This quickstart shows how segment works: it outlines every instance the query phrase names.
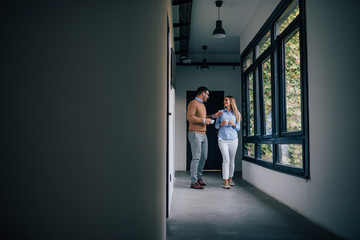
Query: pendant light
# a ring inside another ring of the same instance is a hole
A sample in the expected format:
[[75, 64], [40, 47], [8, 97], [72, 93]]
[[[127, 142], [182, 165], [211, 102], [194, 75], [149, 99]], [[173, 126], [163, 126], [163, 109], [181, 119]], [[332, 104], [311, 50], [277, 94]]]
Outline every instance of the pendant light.
[[209, 64], [208, 66], [207, 59], [205, 57], [205, 52], [207, 48], [207, 47], [205, 44], [204, 46], [202, 46], [203, 51], [204, 49], [204, 55], [203, 60], [201, 64], [200, 69], [209, 69]]
[[220, 19], [220, 7], [222, 6], [222, 2], [224, 1], [216, 1], [215, 3], [218, 8], [218, 20], [216, 22], [216, 27], [214, 31], [213, 32], [213, 37], [216, 38], [222, 38], [226, 37], [226, 35], [225, 31], [222, 27], [222, 21]]

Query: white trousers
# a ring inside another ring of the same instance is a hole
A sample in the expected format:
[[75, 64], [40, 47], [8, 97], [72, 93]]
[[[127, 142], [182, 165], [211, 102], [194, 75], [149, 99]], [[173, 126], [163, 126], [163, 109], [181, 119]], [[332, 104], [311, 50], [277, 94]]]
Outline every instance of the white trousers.
[[229, 177], [233, 178], [235, 166], [235, 157], [238, 145], [238, 139], [229, 140], [225, 140], [220, 138], [218, 138], [218, 143], [220, 151], [221, 151], [223, 160], [222, 165], [222, 171], [223, 179], [229, 179]]

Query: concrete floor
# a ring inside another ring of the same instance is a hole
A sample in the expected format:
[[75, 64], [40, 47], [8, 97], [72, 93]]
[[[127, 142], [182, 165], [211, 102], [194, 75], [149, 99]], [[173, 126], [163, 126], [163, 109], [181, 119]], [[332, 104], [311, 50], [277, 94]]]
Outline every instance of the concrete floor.
[[167, 240], [176, 240], [180, 239], [195, 240], [199, 240], [204, 239], [208, 240], [255, 239], [282, 239], [286, 240], [297, 239], [312, 239], [321, 240], [342, 239], [319, 226], [272, 198], [257, 189], [243, 180], [239, 176], [234, 178], [236, 185], [229, 190], [223, 188], [223, 181], [221, 176], [221, 172], [204, 172], [203, 177], [204, 181], [207, 185], [204, 190], [196, 190], [190, 188], [190, 178], [188, 170], [181, 172], [176, 172], [175, 179], [175, 188], [169, 217], [167, 220]]

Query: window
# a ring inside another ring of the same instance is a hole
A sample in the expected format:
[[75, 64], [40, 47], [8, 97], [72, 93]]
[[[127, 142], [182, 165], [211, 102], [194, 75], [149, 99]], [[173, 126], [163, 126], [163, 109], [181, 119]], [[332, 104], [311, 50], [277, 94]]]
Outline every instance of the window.
[[273, 149], [272, 144], [260, 144], [260, 145], [261, 152], [260, 159], [264, 161], [271, 162], [272, 164], [273, 160]]
[[249, 157], [253, 157], [254, 159], [255, 155], [255, 144], [253, 143], [246, 143], [245, 146], [244, 151], [244, 155]]
[[243, 91], [242, 98], [243, 126], [243, 159], [274, 170], [301, 177], [309, 178], [308, 127], [307, 63], [306, 48], [304, 0], [282, 0], [267, 21], [241, 55], [242, 69], [242, 87]]
[[286, 118], [286, 128], [285, 130], [289, 132], [294, 131], [301, 131], [301, 96], [300, 67], [300, 44], [299, 33], [296, 29], [296, 33], [292, 34], [285, 39], [285, 83], [284, 88], [285, 92]]
[[265, 134], [272, 134], [272, 103], [271, 82], [271, 65], [270, 58], [267, 58], [262, 64], [262, 80], [263, 92], [262, 96], [263, 96], [264, 107], [263, 107], [265, 119]]
[[279, 164], [289, 166], [296, 168], [302, 168], [303, 166], [302, 155], [302, 144], [279, 144]]
[[298, 0], [294, 0], [290, 5], [283, 13], [276, 22], [274, 27], [275, 27], [276, 36], [277, 36], [283, 32], [289, 25], [299, 14], [299, 2]]
[[254, 135], [255, 125], [254, 118], [255, 120], [254, 113], [255, 109], [254, 105], [254, 86], [253, 75], [251, 72], [248, 77], [248, 93], [249, 99], [248, 97], [249, 115], [249, 123], [250, 131], [249, 135]]
[[265, 35], [260, 41], [256, 48], [256, 56], [259, 56], [260, 55], [270, 46], [271, 42], [270, 35], [270, 31], [268, 31]]
[[253, 52], [250, 52], [244, 61], [243, 60], [242, 69], [245, 71], [253, 62]]

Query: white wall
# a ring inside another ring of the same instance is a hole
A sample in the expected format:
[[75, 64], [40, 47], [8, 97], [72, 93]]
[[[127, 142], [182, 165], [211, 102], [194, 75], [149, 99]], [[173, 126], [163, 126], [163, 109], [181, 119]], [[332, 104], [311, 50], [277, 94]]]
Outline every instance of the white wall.
[[[210, 66], [210, 70], [202, 70], [198, 69], [194, 66], [177, 66], [176, 71], [176, 100], [175, 104], [176, 112], [176, 140], [175, 159], [176, 163], [175, 168], [177, 170], [186, 170], [186, 131], [187, 133], [186, 124], [186, 113], [187, 109], [186, 102], [186, 91], [196, 91], [199, 86], [204, 86], [208, 87], [210, 91], [224, 91], [225, 96], [230, 95], [234, 96], [237, 102], [238, 107], [240, 110], [240, 90], [241, 86], [240, 79], [240, 68], [236, 67], [234, 71], [232, 66]], [[241, 152], [239, 147], [238, 150], [235, 161], [236, 167], [235, 171], [241, 171]], [[241, 139], [239, 139], [239, 146], [241, 146]]]
[[0, 42], [0, 90], [1, 123], [0, 128], [1, 189], [0, 232], [2, 237], [8, 239], [165, 239], [166, 234], [165, 207], [165, 171], [166, 107], [167, 11], [171, 6], [171, 1], [158, 0], [154, 1], [130, 1], [125, 4], [119, 1], [14, 1], [0, 4], [2, 36]]
[[172, 82], [175, 82], [176, 75], [175, 74], [176, 67], [173, 62], [172, 58], [171, 49], [175, 49], [173, 38], [174, 33], [173, 25], [172, 7], [168, 7], [169, 24], [170, 28], [169, 37], [169, 49], [168, 63], [169, 67], [168, 76], [169, 81], [168, 86], [169, 95], [168, 118], [169, 123], [168, 130], [169, 130], [168, 137], [169, 137], [168, 142], [168, 172], [168, 213], [170, 213], [172, 200], [174, 189], [175, 167], [175, 138], [176, 134], [175, 129], [175, 89], [172, 85]]
[[172, 200], [174, 190], [175, 168], [175, 135], [176, 137], [175, 124], [175, 90], [173, 87], [170, 91], [169, 98], [169, 113], [172, 113], [169, 117], [169, 154], [168, 179], [169, 187], [168, 192], [169, 190], [168, 203], [168, 210], [170, 213]]
[[[347, 239], [360, 239], [360, 233], [358, 226], [360, 219], [360, 213], [358, 201], [360, 194], [360, 188], [358, 179], [359, 157], [357, 144], [359, 135], [358, 124], [360, 120], [359, 108], [356, 104], [360, 102], [359, 92], [360, 86], [358, 70], [359, 52], [354, 32], [359, 26], [358, 10], [360, 6], [359, 1], [344, 1], [306, 1], [308, 58], [309, 110], [310, 140], [310, 181], [277, 172], [243, 161], [243, 178], [260, 189], [322, 226]], [[252, 38], [259, 28], [246, 31], [240, 40], [243, 44]], [[252, 19], [258, 19], [260, 28], [260, 21], [265, 22], [266, 18], [260, 12]]]

